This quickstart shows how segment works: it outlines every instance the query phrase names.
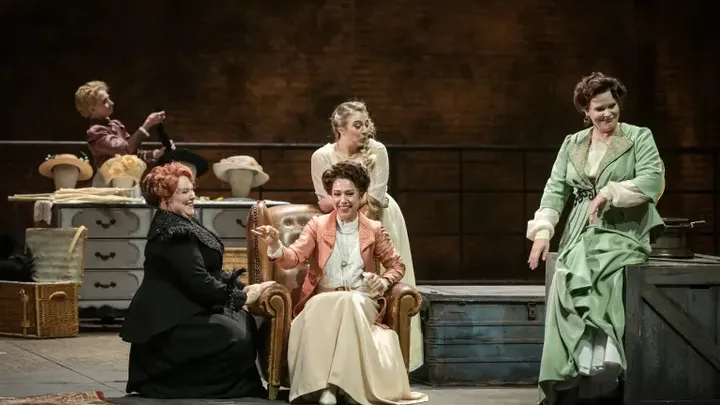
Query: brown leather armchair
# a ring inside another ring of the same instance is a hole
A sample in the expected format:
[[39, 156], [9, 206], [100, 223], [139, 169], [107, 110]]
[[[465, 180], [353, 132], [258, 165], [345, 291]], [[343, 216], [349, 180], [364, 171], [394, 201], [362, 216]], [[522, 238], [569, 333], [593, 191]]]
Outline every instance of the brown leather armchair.
[[[249, 231], [247, 240], [249, 280], [250, 284], [273, 280], [278, 282], [264, 291], [252, 309], [253, 313], [269, 318], [261, 328], [262, 342], [260, 357], [263, 376], [268, 382], [269, 400], [275, 400], [281, 386], [289, 387], [287, 364], [287, 345], [293, 309], [299, 298], [304, 278], [310, 264], [304, 263], [295, 269], [283, 270], [273, 264], [267, 257], [267, 245]], [[311, 218], [321, 213], [316, 205], [293, 204], [273, 206], [268, 208], [264, 201], [259, 201], [250, 211], [247, 223], [250, 229], [263, 225], [271, 225], [278, 229], [282, 243], [288, 247], [298, 238], [303, 228]], [[410, 318], [419, 312], [422, 297], [415, 289], [402, 283], [397, 283], [386, 295], [388, 305], [384, 323], [398, 333], [402, 354], [407, 369], [409, 363], [410, 331]]]

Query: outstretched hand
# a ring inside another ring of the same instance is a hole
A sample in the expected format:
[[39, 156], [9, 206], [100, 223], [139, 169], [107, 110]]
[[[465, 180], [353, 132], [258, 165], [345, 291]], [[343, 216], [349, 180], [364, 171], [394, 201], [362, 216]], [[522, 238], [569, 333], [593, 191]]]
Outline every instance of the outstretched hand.
[[272, 226], [268, 225], [264, 225], [251, 230], [252, 233], [263, 239], [267, 246], [274, 250], [279, 249], [279, 231]]
[[529, 257], [528, 262], [530, 270], [535, 270], [538, 266], [540, 260], [546, 261], [549, 250], [550, 245], [549, 240], [545, 239], [535, 239]]

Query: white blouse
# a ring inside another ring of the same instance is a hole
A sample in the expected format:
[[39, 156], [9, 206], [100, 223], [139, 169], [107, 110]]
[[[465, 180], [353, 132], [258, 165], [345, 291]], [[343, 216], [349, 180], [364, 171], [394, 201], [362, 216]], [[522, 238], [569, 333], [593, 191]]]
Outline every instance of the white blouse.
[[[323, 276], [319, 284], [320, 288], [329, 289], [343, 287], [360, 292], [366, 292], [363, 274], [364, 270], [364, 264], [360, 251], [360, 245], [358, 228], [359, 224], [358, 216], [352, 222], [344, 222], [339, 219], [337, 220], [336, 237], [335, 244], [333, 250], [324, 267], [323, 272]], [[279, 258], [282, 254], [282, 246], [276, 251], [272, 251], [268, 247], [268, 256], [274, 259]]]

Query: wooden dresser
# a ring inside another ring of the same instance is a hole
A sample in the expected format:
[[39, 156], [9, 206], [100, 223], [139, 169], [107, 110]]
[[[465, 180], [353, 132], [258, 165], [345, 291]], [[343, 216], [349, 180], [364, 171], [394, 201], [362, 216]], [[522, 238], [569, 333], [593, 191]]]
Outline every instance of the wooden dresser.
[[[79, 296], [80, 313], [82, 318], [113, 318], [122, 317], [143, 278], [144, 251], [147, 233], [155, 210], [146, 204], [117, 204], [57, 203], [54, 208], [57, 227], [72, 227], [85, 226], [88, 230], [88, 239], [85, 262], [85, 273]], [[254, 200], [221, 202], [196, 202], [196, 215], [200, 222], [219, 237], [226, 247], [246, 247], [247, 218], [250, 207], [255, 204]], [[268, 205], [288, 204], [286, 202], [268, 201]]]

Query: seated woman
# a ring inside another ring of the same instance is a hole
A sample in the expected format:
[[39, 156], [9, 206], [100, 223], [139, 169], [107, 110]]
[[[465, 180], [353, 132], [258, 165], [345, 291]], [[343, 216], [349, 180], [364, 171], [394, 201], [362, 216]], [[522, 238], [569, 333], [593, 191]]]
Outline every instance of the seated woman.
[[565, 137], [546, 183], [538, 211], [528, 223], [527, 236], [533, 243], [528, 262], [531, 270], [536, 269], [541, 261], [546, 260], [552, 238], [568, 199], [573, 194], [574, 200], [559, 245], [555, 269], [548, 296], [545, 325], [545, 332], [539, 379], [542, 404], [594, 402], [603, 403], [622, 403], [621, 383], [628, 365], [623, 343], [625, 329], [624, 284], [626, 267], [646, 262], [651, 249], [651, 238], [664, 224], [655, 206], [664, 190], [663, 164], [650, 129], [621, 122], [622, 104], [628, 89], [616, 78], [595, 72], [579, 80], [575, 88], [574, 103], [577, 111], [583, 115], [586, 128]]
[[76, 108], [83, 117], [88, 118], [90, 127], [87, 131], [87, 142], [96, 170], [96, 174], [92, 182], [92, 187], [105, 187], [105, 182], [98, 169], [109, 159], [117, 155], [135, 154], [149, 165], [153, 164], [164, 154], [165, 148], [153, 150], [140, 150], [139, 147], [150, 135], [148, 130], [165, 119], [165, 115], [163, 111], [151, 113], [142, 125], [131, 135], [127, 132], [125, 127], [120, 121], [111, 119], [109, 115], [113, 114], [114, 104], [109, 95], [109, 88], [105, 82], [99, 81], [91, 81], [84, 84], [77, 89], [75, 95]]
[[[344, 395], [350, 403], [373, 404], [410, 404], [428, 401], [425, 394], [411, 392], [397, 334], [392, 330], [381, 324], [385, 311], [384, 293], [403, 277], [405, 267], [389, 236], [380, 223], [369, 219], [358, 211], [370, 183], [370, 177], [366, 169], [359, 163], [346, 161], [336, 164], [322, 174], [323, 187], [331, 197], [335, 208], [334, 212], [311, 219], [297, 240], [290, 247], [284, 247], [279, 240], [279, 233], [273, 226], [261, 226], [251, 231], [264, 240], [268, 247], [268, 256], [283, 268], [292, 268], [311, 258], [312, 263], [303, 283], [301, 297], [294, 311], [295, 317], [291, 325], [288, 350], [290, 381], [290, 401], [300, 398], [317, 401], [321, 404], [336, 404], [338, 394]], [[377, 274], [376, 262], [383, 265], [386, 270], [380, 278]]]
[[157, 209], [149, 229], [145, 251], [144, 278], [131, 303], [120, 336], [125, 341], [131, 343], [127, 392], [154, 398], [222, 398], [265, 397], [265, 392], [256, 366], [257, 330], [254, 318], [243, 307], [256, 301], [263, 289], [273, 282], [244, 287], [238, 280], [241, 271], [222, 272], [223, 244], [216, 236], [193, 219], [195, 195], [193, 189], [193, 177], [189, 168], [179, 163], [171, 163], [153, 168], [142, 183], [143, 194], [148, 203]]

